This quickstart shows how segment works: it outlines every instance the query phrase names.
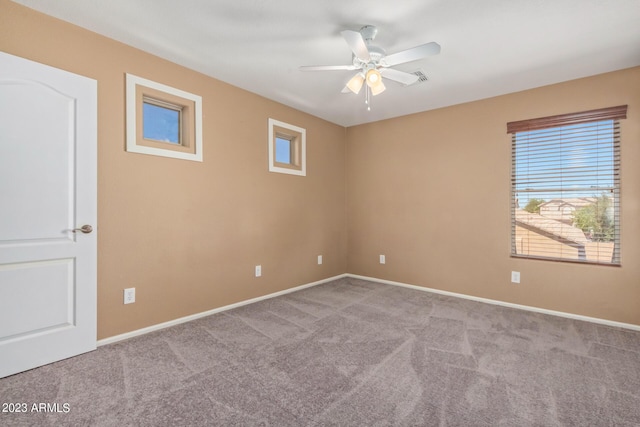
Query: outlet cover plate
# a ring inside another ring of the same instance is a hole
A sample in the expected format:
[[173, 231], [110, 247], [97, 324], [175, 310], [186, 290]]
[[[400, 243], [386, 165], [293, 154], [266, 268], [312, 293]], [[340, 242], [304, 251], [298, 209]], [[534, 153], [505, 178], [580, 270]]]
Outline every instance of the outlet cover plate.
[[520, 272], [512, 271], [511, 274], [511, 282], [514, 283], [520, 283]]
[[128, 304], [135, 303], [135, 288], [128, 288], [124, 289], [124, 304]]

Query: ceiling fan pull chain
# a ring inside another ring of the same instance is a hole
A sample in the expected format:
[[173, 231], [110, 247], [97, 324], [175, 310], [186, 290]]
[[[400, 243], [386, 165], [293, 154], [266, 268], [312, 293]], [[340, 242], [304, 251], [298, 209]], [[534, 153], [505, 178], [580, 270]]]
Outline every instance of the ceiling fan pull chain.
[[371, 109], [370, 103], [371, 101], [370, 93], [370, 89], [368, 85], [366, 85], [365, 91], [366, 89], [365, 96], [365, 103], [367, 106], [367, 111], [370, 111]]

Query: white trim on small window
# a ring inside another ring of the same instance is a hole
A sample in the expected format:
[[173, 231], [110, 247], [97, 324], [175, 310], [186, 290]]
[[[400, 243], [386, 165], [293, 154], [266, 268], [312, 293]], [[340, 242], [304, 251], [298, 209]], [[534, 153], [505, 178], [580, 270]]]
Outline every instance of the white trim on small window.
[[[194, 94], [130, 74], [126, 74], [126, 150], [129, 152], [203, 162], [202, 142], [202, 98]], [[144, 114], [143, 109], [144, 103], [176, 111], [178, 112], [178, 141], [167, 142], [157, 139], [145, 138], [143, 128]]]
[[[273, 172], [303, 176], [306, 176], [306, 130], [302, 128], [269, 118], [269, 143], [268, 147], [269, 163], [269, 171]], [[289, 162], [285, 163], [276, 161], [276, 150], [277, 148], [276, 139], [283, 139], [290, 142], [289, 146], [290, 150], [289, 157]]]

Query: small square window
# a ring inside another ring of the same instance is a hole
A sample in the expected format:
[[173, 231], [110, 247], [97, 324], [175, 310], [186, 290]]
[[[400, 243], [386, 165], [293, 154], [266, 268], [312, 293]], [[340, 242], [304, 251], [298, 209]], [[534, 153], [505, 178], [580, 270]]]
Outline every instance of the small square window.
[[272, 119], [269, 119], [269, 171], [281, 173], [306, 176], [306, 130], [289, 124]]
[[196, 95], [132, 75], [127, 74], [127, 151], [131, 152], [198, 161], [202, 161], [202, 120], [201, 97]]

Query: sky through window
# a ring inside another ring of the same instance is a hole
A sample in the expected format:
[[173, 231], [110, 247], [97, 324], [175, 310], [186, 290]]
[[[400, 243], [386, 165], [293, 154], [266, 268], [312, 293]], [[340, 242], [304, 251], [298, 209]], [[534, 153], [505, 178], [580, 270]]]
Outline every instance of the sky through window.
[[145, 102], [143, 104], [143, 138], [148, 139], [176, 144], [180, 144], [180, 112], [177, 110], [156, 105]]

